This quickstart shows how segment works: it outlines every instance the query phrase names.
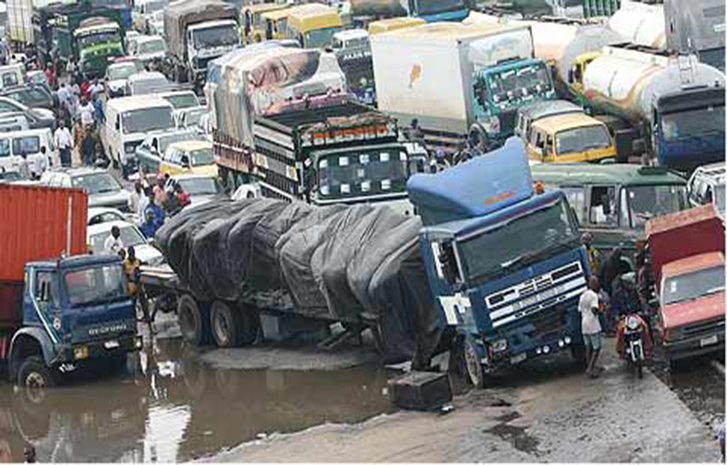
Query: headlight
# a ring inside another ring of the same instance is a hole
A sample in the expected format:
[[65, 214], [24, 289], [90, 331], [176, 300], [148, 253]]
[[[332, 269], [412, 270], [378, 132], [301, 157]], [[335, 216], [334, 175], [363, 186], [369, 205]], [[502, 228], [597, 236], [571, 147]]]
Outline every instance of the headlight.
[[496, 341], [491, 344], [492, 351], [496, 353], [501, 352], [507, 349], [507, 341], [506, 339], [502, 339]]
[[628, 318], [627, 316], [626, 324], [627, 328], [631, 330], [635, 330], [640, 326], [640, 322], [638, 318], [634, 316], [629, 316]]
[[73, 348], [74, 359], [78, 360], [88, 358], [88, 348], [85, 346], [81, 346]]

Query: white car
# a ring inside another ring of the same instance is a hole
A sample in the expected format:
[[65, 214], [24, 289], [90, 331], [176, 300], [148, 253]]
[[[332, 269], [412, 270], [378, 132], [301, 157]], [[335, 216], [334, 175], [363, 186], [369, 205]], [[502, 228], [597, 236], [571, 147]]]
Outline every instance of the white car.
[[121, 221], [126, 222], [131, 222], [135, 223], [139, 220], [136, 214], [126, 214], [115, 208], [94, 207], [88, 209], [87, 225], [92, 226], [104, 223]]
[[106, 239], [111, 235], [111, 231], [114, 226], [120, 227], [120, 239], [125, 250], [132, 245], [135, 250], [135, 255], [142, 263], [152, 265], [158, 265], [164, 263], [164, 258], [161, 252], [150, 244], [141, 231], [136, 225], [125, 221], [110, 221], [87, 227], [87, 242], [93, 254], [100, 255], [109, 254], [104, 248]]
[[109, 98], [113, 98], [122, 96], [125, 94], [127, 81], [129, 77], [143, 70], [136, 61], [124, 61], [116, 63], [110, 64], [106, 70], [105, 79]]
[[145, 63], [151, 62], [155, 60], [162, 60], [168, 56], [168, 48], [164, 38], [158, 35], [152, 36], [142, 36], [136, 39], [132, 47], [128, 48], [129, 55], [133, 56]]

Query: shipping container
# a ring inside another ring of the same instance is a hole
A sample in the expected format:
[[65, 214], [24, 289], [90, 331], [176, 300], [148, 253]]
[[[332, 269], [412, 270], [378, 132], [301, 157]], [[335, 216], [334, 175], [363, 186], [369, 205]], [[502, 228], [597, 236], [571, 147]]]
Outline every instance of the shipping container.
[[707, 205], [655, 218], [646, 223], [646, 234], [656, 283], [660, 282], [662, 268], [665, 264], [696, 255], [711, 252], [725, 252], [725, 233], [723, 224], [713, 204]]
[[87, 194], [79, 189], [53, 188], [34, 186], [0, 185], [0, 195], [3, 205], [0, 209], [0, 255], [2, 262], [0, 269], [0, 330], [11, 328], [18, 323], [19, 300], [23, 287], [24, 266], [28, 261], [58, 258], [61, 254], [70, 255], [86, 253]]

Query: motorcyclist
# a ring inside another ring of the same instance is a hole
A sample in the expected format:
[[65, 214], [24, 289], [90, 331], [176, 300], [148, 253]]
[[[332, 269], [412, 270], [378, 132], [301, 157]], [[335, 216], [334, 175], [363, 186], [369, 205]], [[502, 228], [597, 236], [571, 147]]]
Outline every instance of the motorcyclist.
[[616, 325], [616, 348], [617, 352], [621, 357], [625, 356], [624, 332], [626, 328], [627, 317], [632, 316], [638, 318], [642, 330], [643, 346], [645, 354], [652, 354], [653, 346], [653, 339], [647, 322], [640, 313], [641, 307], [639, 299], [635, 289], [634, 282], [635, 278], [634, 273], [628, 273], [621, 276], [619, 284], [614, 291], [614, 296], [612, 302], [612, 315], [618, 318]]

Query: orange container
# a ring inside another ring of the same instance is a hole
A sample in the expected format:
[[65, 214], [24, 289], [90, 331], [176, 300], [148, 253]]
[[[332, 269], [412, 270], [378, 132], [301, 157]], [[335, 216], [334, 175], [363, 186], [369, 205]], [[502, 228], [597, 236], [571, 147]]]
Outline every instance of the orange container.
[[86, 241], [87, 211], [88, 197], [81, 189], [55, 188], [40, 186], [0, 185], [0, 328], [6, 328], [17, 321], [19, 313], [19, 299], [18, 292], [22, 292], [22, 286], [25, 264], [30, 261], [58, 258], [61, 254], [72, 255], [84, 254], [87, 250]]

